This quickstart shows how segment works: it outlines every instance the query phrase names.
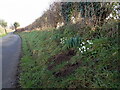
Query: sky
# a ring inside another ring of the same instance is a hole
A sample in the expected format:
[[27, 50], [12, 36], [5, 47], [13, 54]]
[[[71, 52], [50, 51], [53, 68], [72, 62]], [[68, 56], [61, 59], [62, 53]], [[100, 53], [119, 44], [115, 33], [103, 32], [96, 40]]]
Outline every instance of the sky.
[[5, 20], [8, 24], [8, 26], [9, 26], [15, 22], [19, 22], [21, 27], [24, 27], [30, 24], [36, 20], [34, 19], [36, 19], [42, 15], [45, 10], [49, 8], [49, 5], [55, 0], [0, 0], [0, 19], [1, 19]]

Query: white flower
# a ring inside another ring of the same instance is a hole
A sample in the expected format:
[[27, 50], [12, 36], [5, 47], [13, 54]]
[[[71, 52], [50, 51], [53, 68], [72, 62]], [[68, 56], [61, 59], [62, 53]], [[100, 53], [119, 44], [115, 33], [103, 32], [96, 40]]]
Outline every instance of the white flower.
[[91, 42], [89, 42], [89, 44], [94, 44]]
[[86, 49], [89, 50], [89, 48]]
[[65, 43], [64, 40], [61, 40], [60, 43], [63, 44]]
[[81, 44], [80, 44], [81, 46], [83, 45]]
[[79, 51], [81, 51], [81, 48], [79, 48]]
[[84, 52], [86, 52], [86, 49], [84, 49]]
[[83, 53], [83, 51], [80, 52]]
[[82, 45], [82, 49], [85, 49], [87, 47], [83, 46]]
[[91, 41], [87, 40], [88, 43]]
[[82, 44], [85, 44], [85, 42], [82, 42]]
[[94, 44], [89, 40], [86, 41], [90, 44]]

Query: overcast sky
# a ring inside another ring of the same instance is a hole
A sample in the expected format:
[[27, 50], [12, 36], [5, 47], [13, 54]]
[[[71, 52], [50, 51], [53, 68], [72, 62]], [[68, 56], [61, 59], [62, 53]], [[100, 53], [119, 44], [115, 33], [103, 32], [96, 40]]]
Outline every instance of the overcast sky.
[[49, 7], [50, 3], [51, 3], [55, 0], [0, 0], [0, 19], [3, 19], [8, 22], [8, 25], [10, 25], [14, 23], [16, 21], [20, 23], [21, 27], [27, 26], [28, 25], [32, 23], [36, 19], [42, 15], [43, 11], [44, 11]]

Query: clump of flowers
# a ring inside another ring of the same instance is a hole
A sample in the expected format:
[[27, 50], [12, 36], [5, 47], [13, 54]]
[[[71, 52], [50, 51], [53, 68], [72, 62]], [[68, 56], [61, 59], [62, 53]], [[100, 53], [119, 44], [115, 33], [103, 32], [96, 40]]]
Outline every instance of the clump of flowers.
[[79, 48], [78, 48], [81, 53], [83, 53], [89, 50], [90, 48], [91, 47], [86, 47], [86, 44], [88, 44], [92, 45], [94, 43], [90, 40], [85, 41], [87, 42], [83, 42], [81, 43]]
[[64, 44], [67, 39], [67, 37], [64, 37], [60, 39], [60, 43], [63, 44]]
[[[72, 37], [68, 38], [66, 37], [60, 38], [60, 42], [62, 45], [66, 45], [68, 49], [69, 48], [78, 48], [78, 50], [82, 53], [83, 53], [89, 50], [90, 49], [92, 44], [93, 44], [92, 40], [89, 40], [83, 41], [80, 37], [76, 36], [77, 37]], [[89, 45], [88, 46], [88, 44], [89, 44]]]

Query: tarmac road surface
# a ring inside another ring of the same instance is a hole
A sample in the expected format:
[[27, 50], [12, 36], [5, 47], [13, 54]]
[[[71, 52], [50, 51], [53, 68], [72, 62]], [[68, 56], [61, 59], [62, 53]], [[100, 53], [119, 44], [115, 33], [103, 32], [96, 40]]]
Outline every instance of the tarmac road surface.
[[9, 33], [8, 35], [0, 39], [0, 47], [2, 47], [2, 88], [14, 88], [16, 83], [17, 68], [19, 61], [21, 50], [21, 40], [19, 36], [12, 33]]

